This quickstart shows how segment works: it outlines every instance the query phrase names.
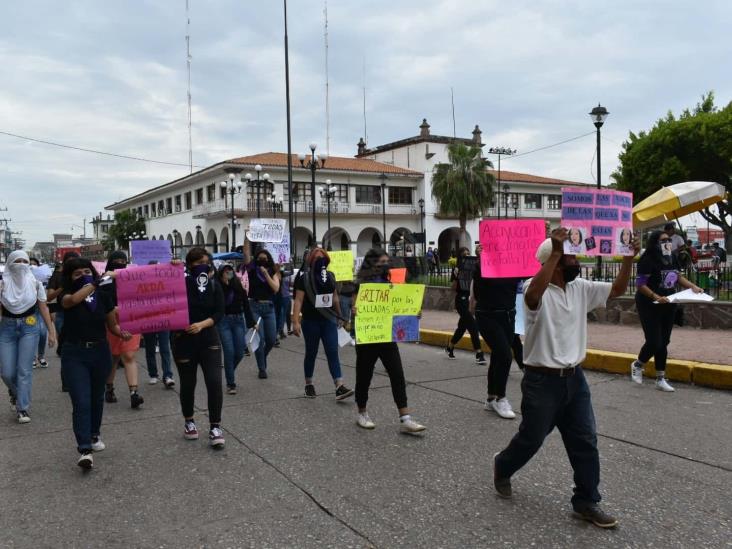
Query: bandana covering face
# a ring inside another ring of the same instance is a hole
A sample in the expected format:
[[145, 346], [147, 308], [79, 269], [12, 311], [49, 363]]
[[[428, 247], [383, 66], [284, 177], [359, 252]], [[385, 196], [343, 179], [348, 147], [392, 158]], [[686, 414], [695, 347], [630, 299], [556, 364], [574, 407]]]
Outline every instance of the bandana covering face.
[[191, 271], [191, 276], [197, 286], [199, 292], [205, 292], [209, 281], [209, 266], [206, 264], [195, 266]]
[[[85, 286], [94, 282], [93, 276], [89, 275], [83, 275], [74, 281], [72, 290], [75, 292], [79, 290]], [[97, 299], [96, 290], [92, 294], [85, 298], [84, 303], [85, 306], [89, 311], [94, 312], [97, 306]]]
[[34, 306], [38, 300], [37, 287], [37, 282], [31, 271], [29, 264], [21, 263], [15, 263], [16, 260], [21, 259], [29, 260], [28, 255], [22, 251], [14, 251], [8, 256], [5, 275], [3, 278], [3, 287], [0, 299], [4, 308], [12, 314], [20, 314], [28, 310]]
[[321, 257], [316, 260], [313, 265], [312, 274], [316, 290], [316, 294], [324, 294], [333, 293], [335, 288], [331, 281], [327, 271], [328, 261], [324, 258]]

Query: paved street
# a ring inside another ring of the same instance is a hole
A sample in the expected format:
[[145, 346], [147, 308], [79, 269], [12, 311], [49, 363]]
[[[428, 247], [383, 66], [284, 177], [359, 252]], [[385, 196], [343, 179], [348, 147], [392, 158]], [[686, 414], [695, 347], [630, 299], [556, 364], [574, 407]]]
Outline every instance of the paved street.
[[[650, 384], [634, 388], [625, 378], [590, 372], [600, 437], [605, 505], [622, 520], [617, 531], [602, 531], [570, 517], [571, 472], [558, 435], [554, 432], [536, 458], [515, 478], [513, 501], [498, 500], [491, 486], [490, 456], [506, 444], [519, 425], [483, 410], [485, 368], [472, 364], [472, 355], [460, 352], [456, 362], [447, 361], [439, 349], [418, 345], [401, 346], [409, 383], [408, 392], [416, 417], [430, 428], [422, 439], [400, 435], [387, 379], [380, 368], [371, 393], [371, 414], [379, 426], [369, 433], [356, 428], [353, 402], [335, 403], [324, 363], [319, 363], [315, 382], [322, 395], [316, 400], [302, 399], [302, 342], [290, 337], [271, 356], [271, 379], [257, 381], [252, 359], [245, 359], [239, 371], [240, 395], [225, 396], [224, 423], [228, 446], [221, 453], [210, 450], [204, 441], [183, 441], [177, 395], [158, 386], [141, 386], [146, 402], [142, 410], [132, 411], [125, 399], [106, 408], [103, 436], [108, 449], [95, 457], [95, 470], [85, 475], [77, 468], [68, 397], [59, 391], [58, 360], [52, 359], [49, 370], [35, 370], [32, 424], [17, 425], [3, 393], [0, 426], [0, 547], [530, 547], [730, 547], [732, 522], [732, 393], [680, 385], [676, 394], [657, 393]], [[350, 346], [342, 354], [348, 384], [354, 384], [354, 351]], [[508, 396], [518, 406], [520, 372], [512, 372]], [[120, 396], [125, 385], [120, 369], [117, 384]], [[196, 403], [206, 405], [202, 389]], [[203, 409], [198, 424], [206, 426]]]

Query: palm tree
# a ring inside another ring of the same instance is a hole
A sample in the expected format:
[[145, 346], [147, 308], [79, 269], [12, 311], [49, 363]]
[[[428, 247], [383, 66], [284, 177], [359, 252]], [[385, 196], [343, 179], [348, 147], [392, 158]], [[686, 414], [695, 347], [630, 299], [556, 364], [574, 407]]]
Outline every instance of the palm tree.
[[491, 162], [481, 156], [482, 150], [474, 145], [469, 147], [462, 143], [453, 143], [448, 146], [448, 155], [449, 163], [437, 164], [434, 168], [432, 179], [432, 196], [436, 201], [439, 214], [443, 216], [457, 217], [459, 221], [460, 231], [459, 241], [461, 246], [468, 246], [466, 226], [467, 220], [480, 216], [486, 210], [492, 206], [494, 176], [487, 171], [492, 166]]

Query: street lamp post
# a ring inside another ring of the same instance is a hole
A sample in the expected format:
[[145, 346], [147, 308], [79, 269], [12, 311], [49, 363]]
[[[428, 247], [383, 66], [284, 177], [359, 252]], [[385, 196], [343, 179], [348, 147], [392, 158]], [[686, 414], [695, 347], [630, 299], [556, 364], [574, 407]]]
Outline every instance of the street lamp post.
[[258, 164], [255, 167], [256, 177], [255, 181], [250, 173], [245, 174], [245, 179], [248, 185], [254, 182], [256, 185], [256, 196], [257, 218], [261, 218], [261, 196], [260, 189], [262, 185], [270, 181], [270, 176], [267, 172], [262, 175], [261, 176], [262, 166]]
[[[598, 102], [598, 106], [593, 108], [589, 114], [596, 128], [596, 145], [597, 167], [597, 189], [601, 189], [601, 128], [609, 113], [605, 107], [602, 107]], [[599, 254], [597, 257], [597, 278], [601, 278], [602, 262], [602, 258]]]
[[[337, 188], [330, 183], [332, 183], [330, 179], [326, 179], [326, 187], [319, 187], [319, 193], [321, 197], [326, 199], [327, 205], [327, 226], [328, 242], [327, 249], [330, 250], [332, 249], [331, 242], [331, 236], [330, 232], [331, 228], [331, 215], [330, 202], [332, 198], [334, 198]], [[323, 245], [325, 248], [325, 241], [323, 241]]]
[[316, 226], [315, 192], [315, 179], [316, 171], [323, 168], [328, 158], [328, 153], [323, 153], [316, 155], [315, 153], [317, 146], [314, 142], [309, 145], [311, 153], [309, 160], [306, 161], [307, 158], [305, 154], [300, 154], [298, 158], [302, 167], [310, 170], [311, 174], [311, 190], [312, 212], [312, 237], [313, 245], [317, 245]]
[[[504, 184], [503, 186], [503, 190], [505, 205], [504, 219], [508, 219], [509, 198], [509, 194], [510, 188], [508, 184]], [[499, 219], [500, 217], [500, 211], [499, 213]], [[499, 190], [500, 192], [500, 188], [499, 186]]]
[[[498, 155], [498, 173], [497, 186], [499, 197], [499, 201], [497, 209], [497, 219], [500, 219], [500, 202], [501, 180], [501, 159], [502, 155], [511, 156], [517, 153], [516, 149], [514, 149], [503, 147], [491, 147], [488, 152], [490, 154], [494, 154]], [[506, 218], [508, 214], [508, 206], [506, 206]]]
[[420, 210], [420, 225], [422, 237], [422, 256], [424, 257], [426, 254], [426, 234], [424, 224], [425, 214], [424, 210], [425, 202], [423, 198], [418, 199], [418, 203]]
[[382, 214], [382, 227], [383, 231], [382, 242], [382, 247], [388, 255], [388, 246], [386, 238], [386, 215], [385, 211], [386, 201], [386, 184], [387, 176], [382, 172], [379, 177], [381, 181], [381, 192]]
[[512, 198], [512, 206], [514, 210], [514, 217], [515, 221], [517, 219], [518, 201], [518, 195], [514, 194]]
[[229, 173], [229, 181], [222, 181], [220, 185], [231, 198], [231, 226], [232, 236], [230, 249], [233, 253], [236, 247], [236, 225], [235, 220], [234, 197], [237, 194], [241, 193], [242, 186], [241, 181], [236, 181], [236, 173]]

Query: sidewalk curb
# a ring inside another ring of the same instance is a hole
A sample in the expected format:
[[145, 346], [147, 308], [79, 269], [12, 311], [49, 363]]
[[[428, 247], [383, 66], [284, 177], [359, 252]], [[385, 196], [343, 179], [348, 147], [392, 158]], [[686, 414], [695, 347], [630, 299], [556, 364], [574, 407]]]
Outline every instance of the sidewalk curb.
[[[668, 379], [703, 386], [721, 389], [732, 389], [732, 366], [728, 366], [691, 361], [672, 359], [668, 359], [666, 373]], [[625, 353], [588, 349], [586, 358], [583, 364], [584, 369], [626, 375], [630, 375], [630, 365], [637, 355]], [[450, 332], [426, 329], [420, 329], [420, 340], [421, 344], [446, 347], [451, 336]], [[454, 347], [464, 350], [472, 351], [472, 346], [469, 336], [464, 336]], [[646, 365], [645, 376], [655, 378], [656, 373], [652, 361]], [[482, 348], [486, 352], [491, 351], [485, 342], [481, 341]]]

